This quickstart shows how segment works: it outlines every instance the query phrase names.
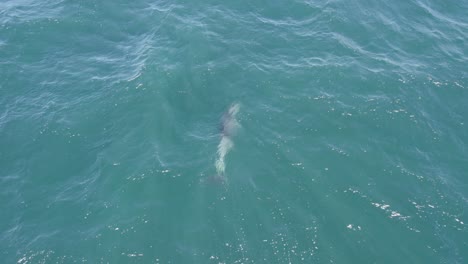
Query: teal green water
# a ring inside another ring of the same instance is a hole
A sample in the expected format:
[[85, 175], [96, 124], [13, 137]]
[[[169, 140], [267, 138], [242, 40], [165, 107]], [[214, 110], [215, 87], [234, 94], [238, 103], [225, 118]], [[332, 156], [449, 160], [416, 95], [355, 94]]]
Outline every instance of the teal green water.
[[[468, 2], [424, 0], [396, 1], [217, 1], [3, 0], [0, 4], [0, 257], [3, 263], [468, 263]], [[222, 116], [234, 102], [240, 105], [237, 134], [227, 134], [233, 145], [224, 158], [224, 180], [220, 181], [215, 163], [220, 157], [217, 146], [222, 144]]]

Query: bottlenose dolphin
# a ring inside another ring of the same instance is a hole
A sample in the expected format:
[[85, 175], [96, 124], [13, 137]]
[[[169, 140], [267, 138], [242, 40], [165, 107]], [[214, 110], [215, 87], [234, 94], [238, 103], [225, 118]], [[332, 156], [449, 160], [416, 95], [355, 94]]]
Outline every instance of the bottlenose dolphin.
[[221, 119], [220, 128], [220, 134], [221, 138], [217, 148], [217, 158], [215, 162], [216, 175], [211, 177], [210, 181], [218, 182], [223, 184], [227, 183], [227, 178], [225, 174], [225, 159], [227, 155], [234, 145], [232, 138], [240, 126], [236, 118], [237, 115], [240, 109], [240, 103], [233, 103], [223, 115]]
[[236, 120], [236, 116], [240, 109], [240, 104], [236, 103], [230, 106], [228, 110], [223, 115], [221, 121], [221, 133], [222, 137], [232, 137], [238, 129], [239, 125], [238, 121]]

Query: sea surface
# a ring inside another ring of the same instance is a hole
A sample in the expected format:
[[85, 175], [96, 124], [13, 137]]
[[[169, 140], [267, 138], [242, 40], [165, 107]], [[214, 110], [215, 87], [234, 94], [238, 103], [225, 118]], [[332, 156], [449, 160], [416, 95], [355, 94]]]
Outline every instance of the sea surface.
[[274, 1], [167, 0], [1, 0], [0, 5], [0, 263], [271, 263], [468, 263], [468, 1], [412, 0], [381, 1], [311, 0]]

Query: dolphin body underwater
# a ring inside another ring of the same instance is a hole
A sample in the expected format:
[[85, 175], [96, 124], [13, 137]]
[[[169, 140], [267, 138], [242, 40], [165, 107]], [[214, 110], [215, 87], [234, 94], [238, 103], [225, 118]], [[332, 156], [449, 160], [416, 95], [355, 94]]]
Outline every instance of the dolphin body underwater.
[[216, 174], [210, 178], [211, 181], [223, 184], [227, 184], [227, 178], [225, 174], [225, 159], [227, 155], [234, 146], [233, 137], [240, 126], [236, 118], [237, 115], [240, 109], [240, 103], [233, 103], [229, 108], [223, 115], [221, 119], [220, 130], [220, 134], [221, 138], [217, 148], [217, 158], [215, 162]]

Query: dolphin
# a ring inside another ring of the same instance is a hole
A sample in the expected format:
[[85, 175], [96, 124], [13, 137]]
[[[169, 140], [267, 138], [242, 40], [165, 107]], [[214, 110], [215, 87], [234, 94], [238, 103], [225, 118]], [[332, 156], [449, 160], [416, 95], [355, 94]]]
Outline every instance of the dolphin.
[[235, 103], [230, 106], [228, 110], [223, 115], [221, 119], [221, 136], [224, 137], [232, 137], [238, 129], [239, 125], [238, 121], [236, 120], [236, 116], [239, 112], [240, 106], [238, 103]]
[[220, 124], [220, 141], [217, 148], [217, 158], [215, 162], [216, 175], [208, 178], [209, 182], [221, 183], [222, 184], [227, 184], [227, 178], [225, 174], [225, 159], [227, 155], [233, 147], [234, 145], [232, 138], [240, 126], [236, 118], [237, 115], [240, 109], [240, 103], [232, 103], [228, 109], [222, 116]]

